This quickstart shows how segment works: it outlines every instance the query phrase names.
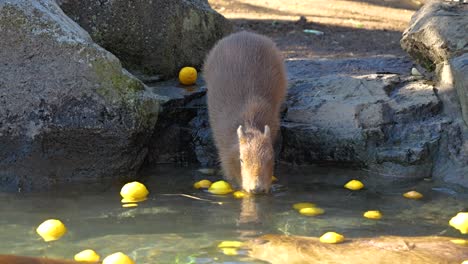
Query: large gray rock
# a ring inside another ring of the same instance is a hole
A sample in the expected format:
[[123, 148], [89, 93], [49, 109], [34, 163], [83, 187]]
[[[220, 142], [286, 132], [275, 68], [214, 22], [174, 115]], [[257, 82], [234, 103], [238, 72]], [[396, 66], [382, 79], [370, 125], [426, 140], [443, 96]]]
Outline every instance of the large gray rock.
[[446, 113], [453, 115], [458, 113], [460, 108], [462, 109], [465, 122], [468, 123], [468, 96], [466, 91], [468, 84], [466, 77], [468, 74], [468, 63], [465, 55], [468, 51], [468, 5], [455, 2], [439, 1], [432, 0], [427, 3], [418, 11], [413, 16], [411, 20], [410, 25], [405, 31], [401, 40], [401, 46], [405, 50], [422, 66], [427, 69], [439, 84], [441, 99], [444, 103]]
[[392, 74], [373, 74], [369, 75], [330, 75], [314, 78], [294, 80], [289, 91], [288, 107], [283, 124], [283, 144], [282, 159], [293, 163], [328, 163], [368, 168], [371, 174], [403, 179], [429, 177], [433, 163], [432, 154], [436, 149], [444, 119], [439, 116], [441, 104], [433, 92], [433, 87], [421, 81], [401, 78]]
[[180, 68], [187, 65], [199, 68], [206, 54], [215, 42], [231, 30], [231, 23], [211, 8], [206, 0], [167, 0], [135, 1], [119, 0], [107, 1], [85, 0], [80, 1], [72, 0], [57, 0], [64, 12], [86, 29], [97, 43], [117, 56], [123, 63], [124, 67], [135, 73], [149, 75], [158, 75], [163, 78], [174, 77]]
[[435, 88], [443, 106], [443, 114], [451, 121], [442, 126], [441, 138], [438, 143], [438, 150], [434, 156], [435, 161], [432, 174], [435, 178], [468, 186], [468, 78], [468, 33], [468, 5], [455, 2], [439, 1], [432, 0], [427, 2], [420, 10], [413, 15], [409, 27], [403, 34], [401, 45], [417, 62], [431, 72], [436, 82]]
[[156, 120], [159, 107], [158, 99], [145, 93], [145, 86], [124, 70], [116, 57], [93, 42], [88, 34], [79, 26], [65, 15], [54, 0], [0, 0], [0, 176], [0, 187], [24, 189], [46, 186], [57, 183], [70, 182], [96, 181], [106, 177], [132, 177], [139, 168], [147, 152], [146, 144]]
[[449, 60], [450, 58], [455, 57], [468, 51], [468, 35], [466, 34], [468, 22], [468, 6], [454, 2], [431, 0], [413, 15], [409, 26], [404, 32], [401, 41], [401, 46], [420, 64], [427, 69], [433, 71], [441, 64]]

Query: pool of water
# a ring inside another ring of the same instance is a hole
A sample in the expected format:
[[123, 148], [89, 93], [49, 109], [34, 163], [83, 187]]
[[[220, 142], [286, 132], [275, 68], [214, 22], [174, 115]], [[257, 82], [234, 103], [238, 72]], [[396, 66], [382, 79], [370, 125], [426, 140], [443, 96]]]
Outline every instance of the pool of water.
[[[131, 256], [138, 264], [149, 263], [264, 263], [242, 254], [235, 256], [226, 256], [216, 248], [222, 240], [235, 240], [244, 241], [265, 234], [285, 234], [317, 237], [330, 230], [341, 233], [348, 237], [373, 237], [383, 235], [415, 236], [440, 235], [467, 238], [448, 225], [448, 220], [458, 212], [468, 209], [468, 191], [452, 186], [444, 186], [428, 181], [413, 183], [384, 184], [381, 179], [369, 178], [366, 171], [336, 169], [317, 167], [282, 167], [276, 176], [280, 179], [273, 194], [244, 199], [234, 199], [232, 195], [218, 196], [194, 189], [191, 184], [203, 178], [215, 180], [220, 178], [213, 176], [204, 176], [194, 168], [180, 168], [169, 166], [163, 166], [142, 172], [143, 181], [150, 191], [149, 199], [135, 208], [122, 208], [120, 201], [120, 184], [99, 183], [88, 186], [71, 186], [41, 193], [0, 193], [0, 254], [11, 254], [72, 259], [75, 253], [87, 248], [93, 248], [102, 256], [121, 251]], [[49, 218], [57, 218], [62, 220], [68, 228], [68, 233], [58, 241], [44, 243], [35, 232], [37, 225]], [[291, 206], [298, 202], [312, 202], [325, 210], [325, 214], [313, 218], [298, 214]], [[355, 192], [342, 188], [343, 184], [354, 177], [363, 181], [368, 188]], [[362, 217], [363, 212], [369, 210], [380, 210], [384, 216], [380, 221], [369, 220]], [[403, 198], [401, 194], [413, 189], [425, 194], [422, 200], [410, 200]], [[188, 194], [205, 200], [193, 199], [179, 194]]]

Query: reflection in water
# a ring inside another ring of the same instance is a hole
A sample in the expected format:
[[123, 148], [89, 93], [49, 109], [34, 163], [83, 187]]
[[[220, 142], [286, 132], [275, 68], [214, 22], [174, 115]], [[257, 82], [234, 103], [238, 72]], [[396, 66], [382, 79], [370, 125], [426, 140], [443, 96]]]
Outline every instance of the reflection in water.
[[247, 196], [241, 200], [241, 205], [238, 223], [241, 224], [246, 224], [251, 223], [255, 224], [259, 222], [261, 222], [259, 218], [258, 206], [256, 202], [255, 201], [255, 196]]
[[248, 239], [258, 235], [258, 229], [255, 228], [262, 223], [259, 212], [258, 205], [256, 202], [256, 197], [248, 195], [244, 197], [241, 201], [239, 216], [237, 222], [237, 226], [240, 240]]

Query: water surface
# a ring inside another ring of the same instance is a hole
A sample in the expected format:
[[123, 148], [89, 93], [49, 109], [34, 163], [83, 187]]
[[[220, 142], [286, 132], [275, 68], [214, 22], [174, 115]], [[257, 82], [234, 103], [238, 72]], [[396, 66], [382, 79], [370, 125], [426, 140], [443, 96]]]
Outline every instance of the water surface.
[[[97, 183], [87, 186], [70, 186], [46, 192], [24, 193], [0, 193], [0, 254], [10, 254], [64, 258], [72, 258], [75, 253], [87, 248], [93, 248], [102, 256], [121, 251], [131, 256], [140, 264], [147, 263], [265, 263], [250, 258], [241, 251], [239, 256], [226, 256], [216, 248], [217, 244], [224, 240], [238, 240], [243, 241], [265, 234], [282, 234], [308, 236], [318, 236], [328, 231], [336, 231], [348, 237], [373, 237], [383, 235], [415, 236], [440, 235], [467, 238], [448, 225], [449, 219], [460, 211], [468, 209], [468, 191], [451, 186], [444, 186], [431, 182], [388, 184], [379, 179], [369, 178], [366, 171], [336, 169], [316, 167], [287, 167], [280, 169], [277, 176], [280, 180], [273, 194], [258, 196], [248, 199], [235, 199], [231, 195], [219, 196], [193, 189], [192, 183], [203, 178], [215, 180], [220, 177], [202, 175], [194, 168], [180, 168], [169, 166], [162, 167], [142, 172], [144, 182], [150, 191], [149, 199], [134, 208], [122, 208], [119, 194], [121, 183]], [[35, 232], [37, 225], [49, 218], [61, 219], [68, 228], [68, 233], [57, 242], [44, 243]], [[324, 215], [313, 217], [301, 216], [291, 206], [298, 202], [313, 202], [326, 211]], [[361, 179], [368, 188], [355, 192], [342, 188], [343, 184], [354, 178]], [[361, 214], [368, 210], [380, 210], [384, 216], [380, 221], [364, 219]], [[425, 194], [422, 200], [410, 200], [403, 198], [400, 194], [413, 189]], [[178, 194], [187, 194], [207, 200], [192, 199]]]

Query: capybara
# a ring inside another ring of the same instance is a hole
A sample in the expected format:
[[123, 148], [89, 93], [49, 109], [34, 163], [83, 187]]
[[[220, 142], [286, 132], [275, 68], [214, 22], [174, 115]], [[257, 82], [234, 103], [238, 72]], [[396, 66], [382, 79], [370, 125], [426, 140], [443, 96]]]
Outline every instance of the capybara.
[[[0, 264], [75, 264], [84, 263], [82, 262], [77, 262], [70, 260], [61, 260], [45, 258], [29, 257], [24, 256], [4, 255], [0, 255]], [[93, 264], [93, 263], [97, 264], [102, 262], [87, 262], [89, 264]]]
[[207, 98], [210, 124], [225, 178], [230, 181], [234, 181], [241, 186], [243, 190], [252, 193], [266, 193], [270, 191], [274, 165], [274, 150], [273, 146], [278, 133], [280, 121], [280, 109], [285, 97], [287, 89], [287, 79], [283, 59], [274, 42], [267, 37], [245, 31], [232, 34], [220, 40], [209, 53], [205, 61], [203, 72], [207, 85]]

